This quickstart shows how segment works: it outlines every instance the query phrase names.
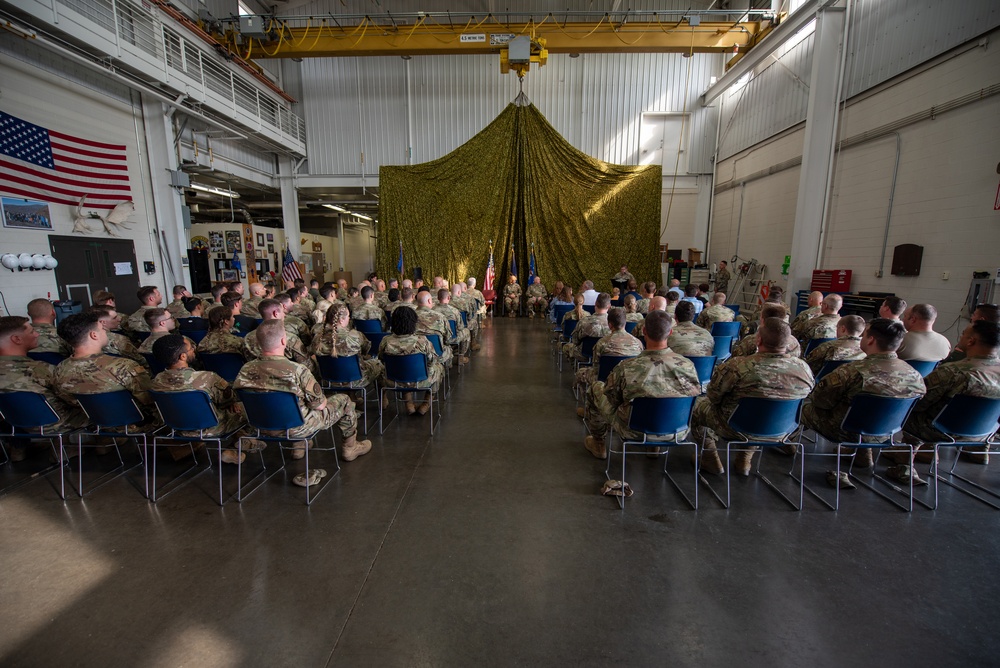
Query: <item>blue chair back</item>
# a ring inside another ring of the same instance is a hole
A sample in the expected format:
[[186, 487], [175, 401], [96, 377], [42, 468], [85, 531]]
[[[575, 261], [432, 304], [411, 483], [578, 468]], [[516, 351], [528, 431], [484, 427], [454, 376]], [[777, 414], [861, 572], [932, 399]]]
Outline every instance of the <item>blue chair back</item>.
[[596, 311], [596, 306], [592, 304], [590, 305], [583, 305], [583, 310], [590, 314], [594, 314]]
[[377, 319], [356, 319], [354, 322], [355, 329], [360, 332], [365, 334], [372, 333], [378, 333], [382, 332], [382, 328], [381, 321]]
[[968, 395], [956, 395], [950, 399], [948, 403], [934, 421], [933, 426], [940, 431], [953, 437], [986, 439], [997, 431], [1000, 426], [1000, 399], [979, 397]]
[[824, 364], [820, 371], [815, 377], [815, 381], [818, 382], [824, 377], [841, 366], [851, 361], [852, 360], [827, 360]]
[[151, 353], [142, 353], [150, 368], [150, 372], [151, 376], [155, 376], [164, 370], [165, 370], [165, 366]]
[[627, 321], [625, 324], [625, 331], [631, 334], [635, 329], [638, 324], [638, 321]]
[[409, 383], [419, 383], [428, 380], [428, 375], [425, 356], [419, 353], [404, 355], [384, 355], [382, 359], [386, 372], [386, 378], [394, 382]]
[[208, 331], [206, 328], [201, 330], [180, 330], [181, 334], [188, 337], [196, 344], [200, 343], [207, 335]]
[[234, 353], [199, 353], [198, 358], [207, 371], [212, 371], [227, 381], [231, 383], [235, 380], [244, 363], [244, 359], [240, 354]]
[[610, 373], [618, 364], [627, 359], [631, 359], [636, 356], [619, 356], [603, 355], [599, 358], [598, 365], [598, 369], [597, 380], [602, 382], [606, 380]]
[[601, 337], [586, 336], [581, 339], [580, 345], [581, 355], [588, 360], [592, 358], [594, 347]]
[[909, 364], [924, 378], [928, 375], [938, 366], [939, 362], [927, 360], [904, 360]]
[[344, 385], [362, 380], [363, 376], [358, 356], [354, 355], [348, 357], [316, 356], [321, 379], [335, 385]]
[[43, 395], [25, 391], [16, 391], [12, 392], [0, 392], [0, 417], [12, 426], [18, 429], [36, 429], [59, 422], [59, 417], [50, 406]]
[[855, 396], [843, 421], [842, 428], [846, 432], [863, 436], [883, 436], [887, 438], [901, 430], [912, 408], [920, 397], [904, 398], [885, 397], [862, 393]]
[[729, 426], [736, 431], [752, 438], [778, 439], [796, 430], [799, 425], [799, 416], [803, 399], [777, 399], [748, 397], [741, 399], [736, 409], [728, 421]]
[[563, 319], [565, 315], [573, 310], [573, 305], [569, 304], [557, 304], [552, 307], [553, 318], [554, 322], [558, 325], [562, 324]]
[[738, 337], [740, 331], [741, 323], [737, 322], [716, 322], [712, 324], [711, 334], [714, 336], [727, 336], [732, 339]]
[[371, 333], [365, 333], [366, 338], [371, 342], [371, 350], [373, 355], [377, 354], [382, 340], [387, 336], [389, 336], [391, 332], [373, 332]]
[[457, 320], [449, 320], [448, 322], [451, 329], [452, 334], [453, 338], [458, 336]]
[[464, 311], [460, 311], [459, 313], [463, 323], [463, 326], [467, 328], [468, 326], [468, 313]]
[[571, 337], [573, 332], [580, 321], [574, 319], [569, 320], [564, 320], [562, 324], [562, 336], [567, 339]]
[[436, 334], [425, 334], [424, 336], [430, 341], [434, 349], [436, 354], [440, 357], [443, 353], [443, 349], [441, 340], [440, 335]]
[[820, 338], [816, 339], [810, 339], [807, 344], [803, 356], [805, 357], [813, 350], [820, 345], [829, 341], [836, 340], [833, 338]]
[[731, 356], [731, 352], [733, 337], [729, 336], [714, 336], [715, 344], [713, 350], [713, 355], [720, 361], [727, 359]]
[[67, 357], [57, 352], [41, 352], [29, 351], [28, 356], [32, 359], [38, 361], [45, 362], [52, 365], [57, 365]]
[[733, 311], [735, 315], [739, 315], [741, 306], [738, 304], [725, 304], [725, 306]]
[[710, 380], [717, 360], [716, 356], [690, 356], [686, 358], [693, 363], [698, 376], [699, 381], [703, 384]]
[[218, 418], [214, 411], [210, 396], [204, 390], [191, 390], [175, 392], [166, 392], [150, 390], [150, 395], [153, 399], [165, 424], [175, 431], [198, 431], [218, 426]]
[[123, 389], [109, 392], [93, 394], [78, 394], [74, 395], [92, 423], [102, 428], [114, 428], [130, 426], [142, 422], [145, 418], [128, 390]]
[[304, 422], [300, 412], [297, 397], [292, 393], [280, 391], [263, 391], [244, 389], [237, 389], [237, 394], [244, 407], [244, 412], [249, 423], [257, 429], [264, 430], [284, 431], [302, 426]]
[[642, 397], [633, 399], [629, 422], [629, 429], [653, 436], [667, 436], [685, 430], [689, 427], [691, 414], [696, 397], [679, 397], [657, 398]]

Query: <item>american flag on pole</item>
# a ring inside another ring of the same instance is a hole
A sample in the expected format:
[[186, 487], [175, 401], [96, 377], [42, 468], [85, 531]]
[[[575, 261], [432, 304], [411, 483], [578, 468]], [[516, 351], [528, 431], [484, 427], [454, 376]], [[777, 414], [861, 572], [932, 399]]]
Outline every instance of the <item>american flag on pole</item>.
[[283, 265], [281, 274], [283, 280], [289, 283], [293, 283], [295, 280], [303, 278], [301, 273], [287, 244], [283, 259]]
[[113, 209], [117, 204], [132, 200], [125, 145], [104, 143], [77, 137], [41, 127], [0, 111], [0, 193], [18, 197], [74, 206], [86, 195], [86, 205], [95, 209]]
[[490, 256], [486, 273], [484, 288], [485, 291], [490, 291], [494, 290], [495, 272], [492, 248], [491, 249]]

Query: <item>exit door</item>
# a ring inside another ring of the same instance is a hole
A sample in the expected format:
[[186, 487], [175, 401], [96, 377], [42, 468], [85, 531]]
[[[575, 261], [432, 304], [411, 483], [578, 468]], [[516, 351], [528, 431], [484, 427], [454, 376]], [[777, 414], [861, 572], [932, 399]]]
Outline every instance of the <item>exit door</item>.
[[108, 290], [115, 294], [117, 310], [127, 314], [139, 309], [139, 302], [136, 293], [139, 287], [138, 267], [132, 240], [117, 239], [88, 239], [79, 237], [49, 235], [51, 254], [58, 259], [59, 264], [55, 271], [59, 298], [79, 300], [85, 308], [93, 303], [93, 295], [100, 290]]

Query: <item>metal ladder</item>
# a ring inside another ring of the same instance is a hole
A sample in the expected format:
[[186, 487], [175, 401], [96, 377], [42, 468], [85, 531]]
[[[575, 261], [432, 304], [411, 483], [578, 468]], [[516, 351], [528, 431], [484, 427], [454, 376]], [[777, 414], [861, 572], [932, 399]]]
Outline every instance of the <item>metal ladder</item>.
[[747, 260], [734, 255], [731, 263], [736, 269], [735, 279], [731, 292], [736, 297], [736, 301], [740, 306], [741, 312], [750, 323], [756, 321], [758, 315], [760, 303], [760, 287], [763, 282], [766, 266], [760, 263], [754, 258]]

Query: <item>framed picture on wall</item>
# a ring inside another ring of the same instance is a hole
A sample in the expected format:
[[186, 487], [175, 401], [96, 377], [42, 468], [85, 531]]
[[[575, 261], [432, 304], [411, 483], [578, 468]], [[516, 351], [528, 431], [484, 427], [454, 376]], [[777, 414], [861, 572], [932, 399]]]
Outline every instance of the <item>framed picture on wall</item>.
[[271, 233], [267, 233], [266, 236], [267, 241], [269, 242], [273, 242], [274, 240], [273, 234]]
[[274, 253], [274, 245], [273, 243], [269, 243], [268, 245], [267, 243], [267, 251], [270, 253]]
[[240, 279], [239, 271], [234, 269], [223, 269], [220, 273], [220, 281], [235, 281]]
[[264, 239], [264, 234], [262, 233], [256, 233], [256, 238], [257, 246], [260, 247], [264, 247], [265, 244]]
[[242, 243], [241, 232], [238, 230], [229, 230], [225, 232], [226, 238], [226, 251], [229, 253], [240, 250]]
[[1, 197], [0, 202], [0, 214], [3, 220], [3, 226], [7, 228], [35, 229], [52, 230], [52, 225], [48, 203], [40, 201], [10, 197]]
[[315, 252], [322, 252], [322, 243], [320, 242], [313, 242], [312, 245], [312, 251]]
[[225, 251], [224, 239], [222, 232], [209, 232], [209, 238], [210, 252], [215, 253], [221, 253]]

